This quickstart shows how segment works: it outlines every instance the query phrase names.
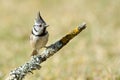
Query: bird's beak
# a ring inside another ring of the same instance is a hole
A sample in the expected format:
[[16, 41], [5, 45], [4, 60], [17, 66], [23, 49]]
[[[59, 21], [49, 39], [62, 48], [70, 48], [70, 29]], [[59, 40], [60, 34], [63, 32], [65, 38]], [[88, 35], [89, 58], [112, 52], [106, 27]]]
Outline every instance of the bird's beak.
[[45, 27], [49, 27], [49, 25], [45, 25]]

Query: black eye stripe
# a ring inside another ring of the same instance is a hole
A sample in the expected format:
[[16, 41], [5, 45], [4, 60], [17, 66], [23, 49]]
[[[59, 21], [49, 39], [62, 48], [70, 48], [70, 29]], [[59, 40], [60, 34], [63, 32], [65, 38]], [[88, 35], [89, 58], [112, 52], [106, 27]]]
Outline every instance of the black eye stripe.
[[42, 27], [42, 24], [38, 25], [33, 25], [33, 27], [37, 26]]

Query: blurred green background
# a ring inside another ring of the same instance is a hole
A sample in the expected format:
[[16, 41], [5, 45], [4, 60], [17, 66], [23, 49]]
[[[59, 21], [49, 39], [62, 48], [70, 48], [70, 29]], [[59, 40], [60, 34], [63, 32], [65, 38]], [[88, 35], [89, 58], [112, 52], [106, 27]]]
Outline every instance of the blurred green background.
[[29, 37], [37, 12], [40, 11], [42, 16], [45, 20], [50, 26], [48, 30], [50, 34], [48, 45], [58, 40], [67, 33], [83, 22], [86, 22], [88, 26], [86, 30], [85, 30], [76, 37], [66, 46], [56, 54], [47, 60], [46, 62], [42, 63], [42, 67], [41, 70], [36, 71], [35, 70], [33, 75], [31, 74], [27, 75], [24, 80], [120, 80], [120, 0], [0, 0], [0, 80], [2, 80], [6, 78], [10, 71], [19, 66], [23, 64], [30, 59], [30, 55], [32, 51], [32, 49], [29, 43]]

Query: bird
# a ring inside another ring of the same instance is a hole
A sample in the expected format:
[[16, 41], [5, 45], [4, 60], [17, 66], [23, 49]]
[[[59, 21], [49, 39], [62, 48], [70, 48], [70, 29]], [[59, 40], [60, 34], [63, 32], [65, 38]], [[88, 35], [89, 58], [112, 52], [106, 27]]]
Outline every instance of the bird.
[[33, 49], [33, 51], [31, 55], [32, 56], [37, 55], [39, 50], [42, 48], [46, 47], [46, 45], [48, 41], [49, 34], [47, 30], [46, 30], [49, 25], [46, 24], [46, 23], [41, 16], [40, 11], [39, 13], [38, 11], [37, 16], [35, 19], [34, 24], [31, 31], [30, 39], [30, 43]]

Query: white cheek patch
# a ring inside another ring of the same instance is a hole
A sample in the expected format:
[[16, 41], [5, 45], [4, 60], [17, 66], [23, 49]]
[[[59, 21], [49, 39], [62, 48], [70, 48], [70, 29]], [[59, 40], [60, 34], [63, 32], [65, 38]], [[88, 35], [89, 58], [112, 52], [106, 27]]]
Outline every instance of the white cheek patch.
[[43, 30], [42, 31], [41, 27], [37, 26], [34, 26], [32, 30], [35, 35], [40, 35], [41, 34]]
[[34, 29], [34, 27], [32, 30], [35, 35], [39, 35], [39, 32], [36, 32]]
[[35, 35], [39, 35], [40, 33], [40, 29], [39, 28], [34, 26], [32, 30]]
[[33, 27], [37, 33], [38, 32], [40, 31], [40, 27], [36, 26]]

